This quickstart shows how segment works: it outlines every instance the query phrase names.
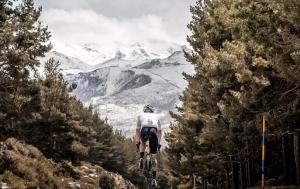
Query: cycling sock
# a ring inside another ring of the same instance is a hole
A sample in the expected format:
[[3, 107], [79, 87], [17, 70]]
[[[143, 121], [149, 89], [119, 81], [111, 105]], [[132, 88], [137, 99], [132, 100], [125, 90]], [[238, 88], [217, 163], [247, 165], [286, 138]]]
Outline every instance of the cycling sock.
[[153, 171], [153, 179], [156, 179], [156, 171]]
[[140, 152], [140, 158], [144, 158], [144, 152]]

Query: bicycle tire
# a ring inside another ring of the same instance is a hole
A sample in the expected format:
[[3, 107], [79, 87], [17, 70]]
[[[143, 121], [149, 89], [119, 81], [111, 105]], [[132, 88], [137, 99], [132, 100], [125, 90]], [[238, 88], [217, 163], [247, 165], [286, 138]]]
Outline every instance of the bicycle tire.
[[149, 158], [149, 155], [147, 155], [146, 160], [146, 174], [147, 178], [152, 178], [152, 169], [151, 156]]
[[152, 189], [152, 179], [151, 178], [147, 178], [147, 187], [148, 189]]

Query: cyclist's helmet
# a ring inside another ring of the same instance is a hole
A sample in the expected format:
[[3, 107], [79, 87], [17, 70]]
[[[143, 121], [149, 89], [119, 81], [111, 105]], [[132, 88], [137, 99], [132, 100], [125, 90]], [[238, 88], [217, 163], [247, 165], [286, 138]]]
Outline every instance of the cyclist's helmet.
[[150, 105], [146, 105], [145, 107], [144, 105], [143, 111], [145, 112], [149, 112], [153, 113], [154, 112], [154, 108]]

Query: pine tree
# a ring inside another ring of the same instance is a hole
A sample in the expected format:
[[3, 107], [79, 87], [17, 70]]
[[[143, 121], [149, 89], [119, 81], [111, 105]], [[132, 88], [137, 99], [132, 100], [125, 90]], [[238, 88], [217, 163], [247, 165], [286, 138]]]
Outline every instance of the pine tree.
[[26, 0], [16, 7], [13, 7], [12, 1], [1, 1], [0, 8], [0, 12], [1, 16], [0, 23], [1, 30], [0, 31], [0, 97], [1, 101], [0, 118], [2, 133], [1, 137], [3, 140], [4, 135], [9, 135], [13, 134], [10, 130], [16, 126], [21, 119], [26, 120], [29, 116], [25, 110], [24, 106], [31, 100], [30, 93], [28, 90], [30, 70], [34, 70], [39, 63], [38, 58], [44, 55], [44, 53], [50, 50], [51, 46], [49, 42], [48, 42], [50, 35], [46, 27], [42, 26], [38, 21], [42, 9], [35, 9], [32, 0]]
[[[259, 157], [257, 153], [260, 141], [260, 122], [262, 115], [268, 115], [268, 122], [273, 128], [269, 130], [273, 144], [280, 142], [280, 133], [295, 130], [299, 121], [299, 76], [299, 48], [298, 44], [299, 36], [299, 3], [295, 1], [235, 1], [229, 0], [221, 1], [199, 0], [191, 10], [193, 18], [188, 27], [193, 32], [187, 39], [193, 48], [193, 52], [186, 55], [187, 60], [195, 66], [196, 74], [192, 76], [186, 76], [189, 84], [182, 97], [183, 104], [180, 115], [175, 115], [176, 123], [171, 128], [172, 132], [168, 135], [170, 164], [172, 176], [179, 177], [182, 184], [192, 183], [192, 174], [195, 174], [215, 185], [226, 184], [229, 188], [232, 180], [234, 188], [251, 186], [258, 181], [259, 167]], [[280, 173], [275, 169], [279, 166], [276, 158], [280, 156], [280, 150], [273, 148], [273, 159], [268, 176], [272, 177]], [[233, 178], [228, 178], [230, 171]], [[187, 165], [194, 163], [193, 167]], [[254, 170], [249, 167], [256, 167]], [[289, 161], [294, 161], [292, 157]]]
[[[69, 160], [76, 164], [82, 161], [87, 161], [96, 162], [100, 164], [107, 165], [109, 169], [124, 173], [126, 168], [126, 159], [124, 154], [120, 149], [122, 148], [120, 138], [114, 134], [112, 128], [105, 124], [91, 108], [85, 108], [82, 103], [69, 95], [69, 89], [68, 84], [64, 79], [59, 69], [59, 63], [51, 58], [45, 65], [45, 69], [44, 78], [31, 76], [35, 71], [37, 67], [40, 63], [38, 59], [51, 49], [51, 45], [49, 41], [50, 34], [47, 30], [38, 20], [41, 13], [41, 8], [36, 9], [32, 0], [23, 0], [20, 5], [14, 6], [12, 1], [7, 0], [0, 3], [0, 93], [1, 102], [0, 113], [1, 141], [13, 136], [37, 147], [43, 152], [46, 157], [59, 161]], [[94, 159], [88, 155], [95, 154]]]

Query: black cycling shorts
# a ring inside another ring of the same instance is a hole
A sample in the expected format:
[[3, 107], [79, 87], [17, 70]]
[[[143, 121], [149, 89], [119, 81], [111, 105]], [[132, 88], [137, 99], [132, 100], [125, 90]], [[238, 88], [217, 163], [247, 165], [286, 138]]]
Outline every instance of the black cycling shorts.
[[157, 153], [158, 141], [157, 132], [157, 128], [153, 127], [143, 127], [141, 131], [141, 139], [144, 144], [149, 136], [150, 148], [150, 152], [151, 154], [155, 154]]

